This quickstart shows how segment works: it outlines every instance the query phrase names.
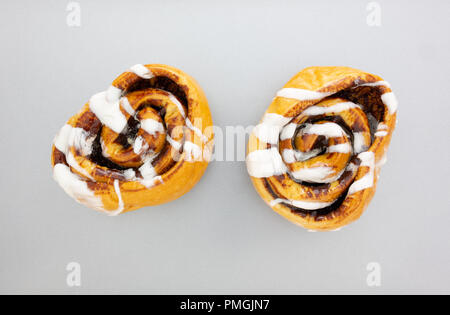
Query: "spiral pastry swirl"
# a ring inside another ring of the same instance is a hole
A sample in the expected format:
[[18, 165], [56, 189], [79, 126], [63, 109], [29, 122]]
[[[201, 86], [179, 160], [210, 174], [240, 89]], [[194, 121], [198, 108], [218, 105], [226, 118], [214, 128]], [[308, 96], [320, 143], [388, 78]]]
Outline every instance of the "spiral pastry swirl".
[[52, 151], [52, 162], [54, 178], [68, 194], [82, 204], [110, 215], [116, 215], [146, 206], [156, 205], [176, 199], [191, 189], [200, 179], [207, 167], [213, 146], [212, 121], [206, 98], [199, 85], [190, 76], [178, 69], [164, 65], [136, 65], [118, 77], [106, 91], [94, 95], [81, 111], [70, 119], [62, 128], [55, 139]]
[[310, 230], [326, 231], [339, 229], [359, 218], [374, 195], [381, 165], [384, 163], [386, 153], [396, 122], [397, 101], [388, 83], [377, 76], [347, 67], [312, 67], [303, 70], [295, 76], [278, 92], [261, 121], [253, 130], [248, 143], [247, 168], [257, 192], [272, 209], [289, 220]]

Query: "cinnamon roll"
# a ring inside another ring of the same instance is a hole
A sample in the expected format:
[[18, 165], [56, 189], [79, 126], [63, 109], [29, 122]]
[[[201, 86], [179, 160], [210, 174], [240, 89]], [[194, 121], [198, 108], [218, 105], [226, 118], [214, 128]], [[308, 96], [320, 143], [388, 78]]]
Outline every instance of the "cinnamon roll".
[[186, 193], [199, 181], [207, 167], [213, 146], [212, 121], [206, 97], [200, 87], [193, 78], [180, 70], [170, 66], [153, 64], [134, 66], [114, 80], [111, 86], [105, 91], [94, 95], [78, 114], [69, 119], [55, 138], [51, 156], [54, 178], [69, 195], [82, 204], [110, 215], [116, 215], [143, 207], [161, 204], [175, 199]]
[[258, 125], [254, 128], [248, 143], [247, 166], [248, 172], [257, 191], [265, 202], [275, 211], [287, 219], [309, 230], [320, 231], [336, 230], [358, 219], [366, 208], [374, 195], [381, 166], [386, 158], [386, 153], [396, 123], [397, 101], [389, 84], [378, 76], [347, 67], [310, 67], [297, 74], [278, 92]]

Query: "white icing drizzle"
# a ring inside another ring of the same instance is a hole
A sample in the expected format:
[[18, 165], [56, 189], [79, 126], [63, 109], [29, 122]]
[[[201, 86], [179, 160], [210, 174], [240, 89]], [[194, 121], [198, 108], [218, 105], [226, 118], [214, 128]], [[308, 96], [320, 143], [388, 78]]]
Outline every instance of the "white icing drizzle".
[[135, 65], [130, 68], [130, 72], [134, 73], [140, 77], [144, 79], [150, 79], [154, 77], [153, 73], [146, 67], [145, 66], [141, 64], [136, 64], [138, 65]]
[[398, 102], [393, 92], [387, 92], [389, 93], [384, 93], [381, 97], [382, 102], [387, 106], [390, 114], [392, 114], [396, 112], [398, 107]]
[[54, 178], [66, 192], [70, 196], [85, 205], [100, 211], [104, 211], [102, 201], [100, 197], [95, 196], [94, 192], [90, 190], [85, 181], [79, 176], [71, 171], [70, 166], [79, 173], [89, 179], [94, 181], [94, 178], [83, 168], [79, 165], [70, 149], [72, 146], [84, 156], [91, 154], [92, 150], [92, 145], [95, 137], [87, 137], [89, 136], [87, 132], [81, 128], [75, 128], [67, 124], [61, 128], [61, 129], [54, 141], [55, 147], [65, 155], [68, 166], [61, 163], [56, 164], [53, 169]]
[[263, 123], [256, 125], [254, 129], [253, 130], [253, 135], [259, 139], [261, 141], [265, 143], [273, 144], [277, 144], [278, 142], [280, 132], [280, 128], [279, 126], [275, 126]]
[[270, 177], [276, 175], [280, 175], [286, 173], [287, 169], [279, 153], [277, 148], [271, 148], [264, 150], [257, 150], [249, 153], [246, 159], [247, 167], [249, 173], [251, 177], [261, 178]]
[[293, 163], [297, 161], [305, 161], [310, 159], [318, 155], [321, 151], [320, 149], [316, 149], [306, 152], [290, 149], [284, 149], [283, 152], [283, 158], [285, 162], [289, 164]]
[[180, 150], [182, 146], [182, 144], [174, 140], [168, 135], [167, 134], [166, 139], [173, 148], [177, 150]]
[[272, 207], [280, 203], [285, 203], [293, 206], [297, 208], [300, 208], [306, 210], [315, 210], [324, 208], [329, 206], [333, 204], [335, 202], [319, 202], [309, 201], [295, 200], [291, 200], [279, 198], [275, 199], [270, 202], [270, 206]]
[[358, 154], [366, 150], [367, 150], [367, 146], [365, 145], [365, 141], [364, 134], [361, 132], [355, 132], [354, 134], [353, 132], [354, 144], [354, 151], [357, 155]]
[[351, 171], [352, 173], [357, 171], [358, 167], [357, 165], [352, 162], [347, 166], [347, 171]]
[[90, 179], [90, 180], [94, 181], [94, 178], [83, 168], [79, 165], [75, 158], [70, 150], [69, 150], [67, 154], [66, 155], [66, 160], [69, 165], [70, 166], [78, 172], [84, 176]]
[[115, 192], [118, 198], [118, 206], [117, 210], [108, 212], [108, 215], [112, 216], [116, 216], [122, 213], [124, 209], [124, 204], [119, 184], [119, 180], [116, 179], [114, 182], [114, 186]]
[[327, 122], [328, 123], [318, 124], [307, 124], [306, 123], [305, 128], [301, 131], [306, 134], [310, 134], [321, 135], [329, 138], [345, 136], [345, 133], [341, 126], [335, 123]]
[[152, 119], [145, 119], [140, 122], [141, 124], [141, 128], [149, 134], [155, 136], [157, 132], [158, 133], [163, 133], [165, 129], [164, 130], [164, 125], [160, 122], [156, 120]]
[[349, 110], [350, 109], [357, 108], [361, 108], [358, 105], [351, 102], [343, 102], [328, 107], [318, 106], [312, 106], [303, 111], [302, 114], [310, 116], [321, 115], [331, 113], [338, 113]]
[[134, 144], [133, 145], [133, 152], [138, 155], [139, 155], [147, 150], [149, 146], [146, 142], [144, 138], [142, 136], [138, 136], [135, 140]]
[[388, 130], [388, 126], [386, 124], [380, 123], [377, 128], [377, 132], [373, 135], [376, 137], [383, 137], [387, 135], [388, 133], [387, 128]]
[[291, 124], [288, 124], [283, 128], [281, 132], [280, 139], [283, 140], [292, 139], [294, 136], [298, 125], [294, 123], [289, 123]]
[[68, 144], [70, 146], [74, 146], [77, 150], [81, 152], [81, 155], [86, 156], [87, 156], [91, 154], [93, 149], [93, 143], [95, 139], [95, 136], [91, 136], [90, 138], [88, 132], [81, 128], [73, 128], [71, 133], [70, 134]]
[[120, 103], [118, 99], [114, 100], [109, 100], [114, 97], [107, 97], [108, 92], [101, 92], [91, 97], [89, 104], [90, 108], [95, 115], [99, 118], [103, 125], [108, 127], [117, 133], [121, 133], [127, 124], [127, 120], [125, 116], [120, 109]]
[[114, 86], [111, 86], [107, 89], [106, 94], [106, 98], [107, 102], [115, 102], [120, 100], [122, 94], [122, 90]]
[[152, 160], [147, 160], [139, 169], [140, 172], [143, 178], [152, 178], [156, 176], [157, 174], [152, 164]]
[[122, 97], [120, 101], [120, 103], [123, 109], [131, 116], [133, 116], [135, 113], [135, 111], [131, 106], [129, 102], [127, 97]]
[[100, 211], [104, 212], [103, 203], [100, 197], [96, 196], [93, 191], [88, 188], [87, 183], [78, 176], [70, 171], [70, 169], [67, 165], [59, 163], [54, 166], [53, 170], [53, 174], [54, 178], [64, 190], [67, 194], [79, 202], [87, 206]]
[[287, 118], [281, 115], [273, 113], [267, 113], [263, 118], [261, 123], [256, 126], [253, 130], [253, 135], [261, 141], [265, 143], [274, 144], [278, 144], [280, 132], [283, 126], [287, 124], [292, 118]]
[[162, 180], [161, 176], [157, 176], [156, 170], [154, 168], [152, 164], [152, 159], [148, 159], [139, 169], [140, 172], [143, 178], [138, 181], [147, 188], [149, 188], [155, 185], [156, 181], [158, 181], [162, 182]]
[[61, 128], [61, 129], [57, 136], [55, 137], [54, 142], [56, 148], [65, 154], [69, 151], [70, 146], [74, 146], [84, 157], [92, 153], [92, 147], [95, 137], [89, 137], [89, 135], [84, 129], [80, 128], [75, 128], [67, 124]]
[[136, 174], [134, 170], [132, 169], [128, 169], [123, 172], [123, 173], [126, 179], [130, 181], [136, 178]]
[[135, 139], [133, 146], [133, 152], [138, 155], [141, 153], [143, 145], [144, 140], [143, 137], [139, 136]]
[[60, 151], [64, 153], [68, 151], [67, 150], [69, 136], [73, 128], [73, 127], [67, 124], [60, 129], [54, 140], [54, 144], [56, 148]]
[[285, 117], [282, 115], [274, 113], [266, 113], [263, 118], [262, 121], [262, 123], [269, 124], [269, 125], [282, 127], [289, 123], [292, 119], [291, 117]]
[[328, 183], [332, 182], [336, 180], [340, 177], [340, 174], [331, 178], [327, 178], [334, 173], [333, 168], [325, 166], [316, 167], [306, 168], [300, 169], [291, 173], [293, 177], [299, 180], [307, 182], [318, 183]]
[[327, 152], [332, 153], [351, 153], [352, 151], [352, 146], [348, 143], [343, 143], [341, 144], [333, 145], [328, 147]]
[[387, 131], [379, 131], [375, 133], [374, 136], [377, 137], [383, 137], [389, 134], [388, 133]]
[[318, 100], [326, 97], [333, 94], [335, 92], [319, 92], [301, 89], [293, 88], [284, 88], [278, 92], [276, 96], [279, 97], [289, 98], [294, 99], [301, 101], [310, 100]]
[[138, 181], [148, 189], [152, 187], [159, 181], [161, 183], [163, 183], [162, 177], [160, 176], [156, 176], [152, 178], [147, 178], [141, 179]]
[[387, 130], [388, 128], [389, 127], [385, 124], [381, 123], [379, 123], [377, 129], [377, 131], [383, 130]]
[[282, 155], [284, 162], [290, 164], [296, 162], [296, 160], [297, 160], [295, 155], [295, 151], [291, 149], [284, 149], [282, 153]]
[[369, 171], [361, 178], [355, 181], [349, 188], [348, 194], [350, 195], [362, 190], [373, 187], [374, 181], [374, 174], [375, 160], [375, 156], [373, 152], [367, 151], [359, 154], [358, 153], [358, 157], [361, 161], [360, 166], [365, 166], [369, 167]]

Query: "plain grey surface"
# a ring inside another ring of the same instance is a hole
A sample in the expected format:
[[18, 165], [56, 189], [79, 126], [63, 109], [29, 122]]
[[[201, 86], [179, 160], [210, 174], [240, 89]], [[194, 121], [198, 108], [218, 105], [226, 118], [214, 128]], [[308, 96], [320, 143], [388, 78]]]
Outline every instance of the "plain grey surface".
[[[234, 293], [238, 294], [361, 293], [450, 293], [449, 198], [449, 111], [448, 100], [450, 3], [446, 1], [380, 1], [382, 27], [369, 27], [366, 22], [368, 1], [87, 1], [81, 0], [81, 27], [71, 28], [66, 23], [68, 1], [2, 1], [0, 8], [1, 69], [0, 74], [2, 101], [0, 130], [1, 134], [0, 293]], [[390, 147], [387, 165], [383, 168], [375, 197], [360, 221], [336, 233], [310, 233], [281, 218], [263, 203], [251, 184], [243, 162], [212, 162], [200, 183], [190, 193], [171, 203], [111, 218], [83, 207], [67, 196], [51, 177], [50, 153], [53, 137], [70, 116], [77, 112], [92, 94], [107, 88], [117, 75], [135, 63], [164, 63], [178, 67], [195, 77], [206, 92], [215, 124], [219, 127], [256, 124], [276, 92], [296, 73], [305, 67], [316, 65], [347, 65], [377, 74], [390, 82], [399, 100], [399, 122]], [[82, 267], [82, 287], [72, 289], [66, 285], [66, 264], [77, 261]], [[366, 284], [366, 265], [376, 261], [382, 266], [382, 286], [375, 289]]]

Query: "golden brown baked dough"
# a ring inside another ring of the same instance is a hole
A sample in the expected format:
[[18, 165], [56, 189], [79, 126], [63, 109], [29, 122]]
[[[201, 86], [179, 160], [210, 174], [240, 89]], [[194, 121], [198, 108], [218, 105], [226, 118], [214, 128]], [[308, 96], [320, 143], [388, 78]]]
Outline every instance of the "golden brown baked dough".
[[386, 153], [396, 122], [397, 101], [388, 83], [377, 76], [347, 67], [310, 67], [297, 74], [279, 91], [269, 107], [260, 123], [251, 134], [248, 145], [247, 166], [254, 186], [264, 201], [278, 213], [289, 220], [310, 230], [328, 231], [338, 229], [358, 219], [365, 209], [374, 195], [381, 166], [384, 162]]
[[191, 76], [173, 67], [155, 64], [153, 65], [136, 65], [118, 77], [107, 91], [94, 95], [78, 114], [72, 117], [61, 130], [55, 139], [52, 151], [52, 164], [54, 171], [54, 177], [68, 194], [84, 205], [111, 215], [115, 215], [143, 207], [161, 204], [175, 199], [187, 192], [199, 181], [207, 167], [213, 146], [212, 121], [206, 97], [200, 87]]

